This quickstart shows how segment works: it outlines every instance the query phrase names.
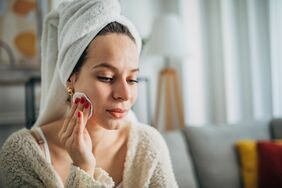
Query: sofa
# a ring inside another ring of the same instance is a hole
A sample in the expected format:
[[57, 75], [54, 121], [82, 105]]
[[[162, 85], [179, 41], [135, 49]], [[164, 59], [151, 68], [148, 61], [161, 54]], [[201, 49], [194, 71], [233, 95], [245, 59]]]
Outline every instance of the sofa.
[[209, 125], [200, 127], [188, 126], [183, 129], [181, 129], [163, 133], [163, 136], [168, 146], [170, 153], [175, 175], [180, 188], [243, 188], [242, 178], [240, 172], [240, 166], [239, 157], [235, 145], [236, 142], [242, 139], [264, 140], [277, 139], [282, 138], [282, 119], [271, 119], [273, 120], [248, 121], [230, 125]]

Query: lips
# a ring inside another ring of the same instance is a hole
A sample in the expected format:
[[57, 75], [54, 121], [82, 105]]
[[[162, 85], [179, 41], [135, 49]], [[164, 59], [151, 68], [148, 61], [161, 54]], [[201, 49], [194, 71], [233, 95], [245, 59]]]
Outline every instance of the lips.
[[112, 117], [116, 119], [120, 119], [122, 118], [127, 114], [128, 110], [119, 108], [113, 108], [115, 109], [110, 109], [106, 110]]

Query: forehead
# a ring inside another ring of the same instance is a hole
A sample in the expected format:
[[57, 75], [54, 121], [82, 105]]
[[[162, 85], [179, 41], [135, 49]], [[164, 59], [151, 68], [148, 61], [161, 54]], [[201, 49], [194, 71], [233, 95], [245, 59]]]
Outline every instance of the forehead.
[[137, 47], [134, 41], [128, 36], [124, 34], [121, 34], [112, 33], [104, 35], [100, 36], [97, 36], [90, 44], [87, 53], [87, 62], [90, 62], [95, 65], [103, 62], [112, 63], [110, 62], [120, 63], [124, 62], [125, 63], [138, 63], [139, 56]]

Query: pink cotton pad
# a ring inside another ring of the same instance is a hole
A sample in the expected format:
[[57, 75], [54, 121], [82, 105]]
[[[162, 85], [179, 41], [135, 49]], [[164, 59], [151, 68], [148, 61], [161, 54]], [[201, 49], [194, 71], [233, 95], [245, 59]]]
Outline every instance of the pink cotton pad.
[[75, 92], [72, 99], [74, 104], [75, 99], [78, 98], [84, 97], [90, 105], [89, 118], [88, 119], [92, 116], [93, 112], [93, 108], [92, 104], [90, 100], [85, 93], [79, 92]]

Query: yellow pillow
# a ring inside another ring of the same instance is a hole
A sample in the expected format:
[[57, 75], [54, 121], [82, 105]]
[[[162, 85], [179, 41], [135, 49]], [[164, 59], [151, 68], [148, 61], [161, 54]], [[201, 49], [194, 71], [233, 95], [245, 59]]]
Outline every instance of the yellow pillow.
[[[243, 180], [243, 187], [246, 188], [258, 188], [258, 160], [257, 145], [257, 141], [255, 140], [251, 140], [245, 139], [247, 140], [241, 140], [236, 143], [236, 148], [239, 154], [240, 160], [241, 173]], [[278, 144], [282, 144], [282, 140], [280, 139], [276, 139], [278, 140], [269, 140], [269, 142], [277, 143]]]
[[258, 174], [258, 167], [257, 162], [258, 164], [258, 158], [257, 154], [256, 145], [257, 142], [254, 140], [241, 140], [236, 143], [236, 147], [240, 157], [241, 169], [241, 176], [242, 174], [244, 188], [257, 188], [258, 186], [258, 180], [257, 182]]

